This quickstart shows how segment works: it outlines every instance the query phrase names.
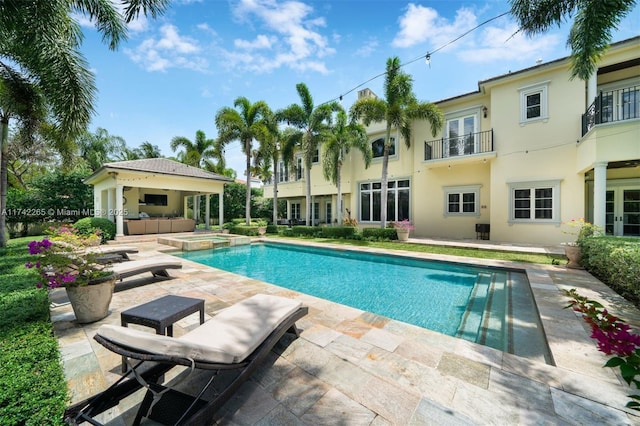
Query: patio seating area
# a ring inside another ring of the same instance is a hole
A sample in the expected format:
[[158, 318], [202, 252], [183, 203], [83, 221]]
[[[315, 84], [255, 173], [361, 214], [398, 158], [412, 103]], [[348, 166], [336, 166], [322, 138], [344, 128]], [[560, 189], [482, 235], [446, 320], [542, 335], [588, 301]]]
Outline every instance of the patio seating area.
[[[257, 294], [269, 294], [296, 300], [309, 307], [309, 313], [295, 323], [301, 330], [300, 337], [272, 350], [266, 360], [219, 411], [212, 424], [336, 424], [352, 425], [424, 424], [640, 424], [638, 413], [624, 409], [630, 389], [612, 369], [602, 367], [608, 358], [598, 351], [582, 319], [564, 307], [567, 301], [559, 289], [577, 288], [582, 295], [616, 306], [613, 311], [632, 324], [640, 324], [640, 313], [588, 273], [563, 267], [512, 263], [422, 254], [417, 256], [487, 265], [506, 266], [526, 269], [556, 366], [548, 365], [314, 297], [184, 260], [181, 269], [172, 272], [173, 279], [156, 281], [146, 277], [128, 280], [117, 288], [112, 300], [110, 315], [101, 321], [81, 326], [75, 323], [71, 307], [63, 303], [52, 304], [51, 314], [61, 351], [65, 374], [71, 393], [71, 404], [104, 390], [121, 377], [121, 356], [96, 343], [93, 338], [102, 324], [120, 324], [120, 312], [170, 294], [205, 300], [205, 319], [212, 318], [219, 310]], [[139, 391], [97, 419], [112, 425], [131, 424], [145, 393]], [[166, 247], [150, 241], [134, 245], [140, 250], [135, 258], [175, 259], [162, 252]], [[173, 335], [178, 338], [201, 326], [198, 315], [193, 314], [173, 324]], [[172, 381], [178, 373], [169, 372], [165, 380]], [[154, 331], [132, 323], [129, 328]]]

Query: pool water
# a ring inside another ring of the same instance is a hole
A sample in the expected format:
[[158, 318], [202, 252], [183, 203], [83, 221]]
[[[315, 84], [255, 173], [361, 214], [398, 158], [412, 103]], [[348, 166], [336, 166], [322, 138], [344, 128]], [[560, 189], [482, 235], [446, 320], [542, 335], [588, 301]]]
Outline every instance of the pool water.
[[[508, 316], [512, 294], [510, 283], [529, 286], [524, 274], [496, 268], [487, 268], [442, 262], [428, 261], [395, 256], [276, 243], [259, 243], [249, 245], [181, 253], [180, 257], [213, 267], [346, 305], [439, 332], [514, 353], [512, 331]], [[535, 320], [536, 315], [527, 315]]]

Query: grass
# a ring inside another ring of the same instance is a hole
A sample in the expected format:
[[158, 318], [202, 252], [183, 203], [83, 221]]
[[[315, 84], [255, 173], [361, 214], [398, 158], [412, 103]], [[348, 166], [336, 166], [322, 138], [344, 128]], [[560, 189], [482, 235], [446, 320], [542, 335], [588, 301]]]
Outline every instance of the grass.
[[7, 248], [0, 249], [0, 338], [0, 425], [64, 425], [62, 418], [67, 399], [67, 389], [62, 368], [57, 344], [49, 314], [49, 304], [46, 291], [36, 289], [37, 276], [35, 272], [24, 267], [30, 256], [26, 245], [33, 237], [9, 240]]
[[[49, 303], [46, 291], [36, 289], [37, 274], [23, 266], [30, 258], [26, 243], [36, 238], [28, 237], [9, 240], [7, 248], [0, 250], [0, 356], [0, 425], [64, 425], [62, 418], [67, 401], [67, 388], [55, 336], [49, 314]], [[309, 239], [317, 242], [380, 248], [390, 250], [400, 250], [521, 262], [549, 264], [557, 262], [557, 257], [548, 255], [405, 243], [332, 239]]]
[[544, 264], [551, 264], [566, 263], [566, 258], [562, 255], [542, 254], [480, 249], [481, 248], [459, 247], [396, 242], [386, 241], [370, 241], [360, 240], [338, 239], [312, 238], [308, 241], [365, 247], [378, 248], [388, 250], [402, 250], [415, 252], [479, 258], [507, 261]]

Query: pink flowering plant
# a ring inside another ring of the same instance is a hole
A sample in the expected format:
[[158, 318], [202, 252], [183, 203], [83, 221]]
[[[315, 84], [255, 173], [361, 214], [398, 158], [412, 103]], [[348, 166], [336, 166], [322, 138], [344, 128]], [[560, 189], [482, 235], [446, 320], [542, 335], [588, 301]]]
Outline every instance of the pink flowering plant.
[[[632, 383], [636, 388], [640, 388], [640, 380], [635, 378], [640, 375], [640, 335], [631, 332], [631, 327], [619, 318], [609, 313], [603, 305], [578, 294], [576, 289], [564, 290], [565, 295], [571, 298], [567, 307], [581, 313], [584, 319], [590, 327], [592, 332], [591, 337], [597, 341], [598, 349], [607, 355], [613, 355], [604, 366], [613, 368], [618, 367], [622, 377], [631, 387]], [[627, 403], [626, 407], [640, 411], [640, 395], [628, 395], [634, 400]]]
[[87, 253], [69, 245], [60, 245], [49, 239], [45, 238], [39, 241], [32, 241], [28, 244], [29, 252], [35, 259], [26, 263], [24, 267], [38, 271], [40, 279], [37, 284], [37, 288], [55, 289], [53, 288], [87, 285], [92, 281], [102, 277], [112, 275], [109, 269], [97, 261], [97, 255], [93, 253]]
[[405, 219], [405, 220], [393, 222], [393, 227], [396, 229], [409, 231], [414, 230], [414, 227], [408, 219]]

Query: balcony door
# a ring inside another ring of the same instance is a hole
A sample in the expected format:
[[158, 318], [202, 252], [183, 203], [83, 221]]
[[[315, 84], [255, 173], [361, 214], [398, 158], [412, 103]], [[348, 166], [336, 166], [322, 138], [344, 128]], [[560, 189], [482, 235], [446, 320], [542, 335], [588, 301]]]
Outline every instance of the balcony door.
[[448, 146], [444, 148], [449, 157], [472, 154], [478, 152], [477, 141], [475, 135], [477, 132], [477, 125], [476, 114], [455, 117], [447, 120], [446, 129], [447, 134], [446, 137]]
[[638, 186], [608, 188], [606, 194], [606, 222], [605, 229], [607, 235], [626, 236], [633, 236], [640, 237], [640, 185]]

